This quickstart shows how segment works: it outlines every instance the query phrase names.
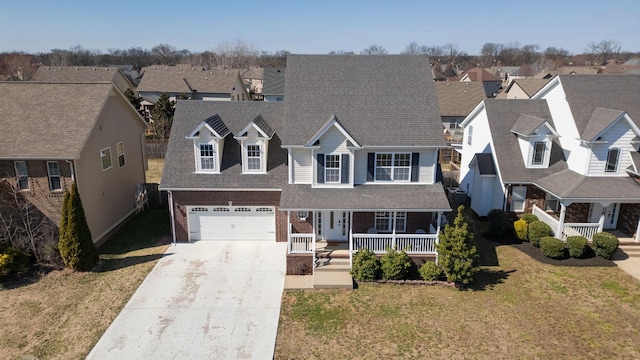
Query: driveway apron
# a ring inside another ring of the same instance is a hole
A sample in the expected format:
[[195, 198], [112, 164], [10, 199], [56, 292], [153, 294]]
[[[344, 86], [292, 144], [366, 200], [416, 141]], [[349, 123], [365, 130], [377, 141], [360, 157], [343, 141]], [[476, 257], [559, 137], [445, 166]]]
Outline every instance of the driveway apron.
[[89, 354], [88, 359], [273, 359], [286, 266], [286, 244], [267, 241], [200, 241], [193, 243], [180, 243], [169, 248]]

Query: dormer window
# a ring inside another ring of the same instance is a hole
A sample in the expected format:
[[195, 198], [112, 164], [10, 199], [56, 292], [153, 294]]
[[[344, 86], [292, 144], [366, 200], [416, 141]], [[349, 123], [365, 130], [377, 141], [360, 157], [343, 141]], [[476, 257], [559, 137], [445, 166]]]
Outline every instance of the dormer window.
[[546, 144], [543, 142], [535, 142], [534, 145], [533, 150], [532, 165], [544, 165], [545, 155]]
[[214, 144], [199, 144], [199, 160], [198, 162], [199, 166], [198, 171], [207, 172], [211, 172], [216, 171], [215, 148]]
[[618, 164], [619, 160], [620, 149], [614, 148], [608, 150], [606, 165], [605, 168], [605, 173], [617, 173]]
[[247, 171], [262, 171], [262, 165], [261, 152], [260, 145], [247, 145]]

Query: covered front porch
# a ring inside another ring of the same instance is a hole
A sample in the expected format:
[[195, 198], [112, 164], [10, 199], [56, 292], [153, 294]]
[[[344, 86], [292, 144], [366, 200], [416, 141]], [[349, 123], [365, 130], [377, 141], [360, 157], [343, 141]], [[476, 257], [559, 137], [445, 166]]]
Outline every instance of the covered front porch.
[[368, 249], [377, 254], [384, 254], [388, 248], [403, 250], [413, 257], [432, 257], [437, 260], [436, 247], [443, 213], [451, 210], [443, 189], [440, 184], [430, 186], [406, 185], [364, 185], [348, 189], [311, 188], [303, 185], [291, 185], [283, 190], [280, 209], [286, 211], [287, 225], [288, 254], [293, 256], [308, 254], [314, 260], [313, 273], [317, 264], [318, 248], [326, 248], [328, 244], [340, 244], [347, 249], [348, 261], [351, 268], [353, 255], [359, 250]]

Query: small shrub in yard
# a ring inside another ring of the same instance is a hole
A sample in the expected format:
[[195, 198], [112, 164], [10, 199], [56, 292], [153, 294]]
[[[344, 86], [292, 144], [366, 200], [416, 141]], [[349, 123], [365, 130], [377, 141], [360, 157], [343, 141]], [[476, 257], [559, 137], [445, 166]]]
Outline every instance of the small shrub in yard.
[[606, 259], [611, 259], [613, 256], [619, 245], [619, 241], [617, 237], [609, 233], [605, 232], [601, 232], [595, 234], [592, 241], [594, 250], [596, 254]]
[[528, 224], [524, 219], [520, 219], [514, 222], [514, 232], [517, 239], [521, 241], [528, 241]]
[[507, 217], [504, 211], [500, 209], [493, 209], [487, 215], [491, 233], [493, 236], [500, 237], [504, 236], [507, 232]]
[[545, 236], [540, 239], [540, 249], [545, 256], [556, 259], [560, 259], [564, 257], [564, 250], [565, 246], [563, 241], [559, 239], [555, 238], [551, 236]]
[[439, 279], [442, 274], [442, 270], [437, 264], [433, 262], [427, 261], [419, 268], [419, 272], [422, 278], [427, 281], [434, 281]]
[[26, 269], [30, 264], [32, 260], [31, 255], [17, 248], [13, 247], [6, 247], [4, 248], [0, 246], [0, 276], [3, 276], [13, 274], [18, 274]]
[[586, 252], [588, 244], [588, 240], [582, 236], [569, 236], [566, 241], [566, 246], [568, 249], [570, 256], [574, 258], [580, 258], [584, 256]]
[[355, 280], [362, 281], [372, 281], [380, 278], [380, 274], [381, 270], [380, 265], [380, 261], [373, 252], [367, 249], [359, 250], [354, 256], [353, 259], [351, 274]]
[[408, 255], [403, 251], [399, 251], [389, 248], [388, 247], [386, 254], [381, 257], [380, 261], [382, 272], [382, 279], [387, 280], [399, 280], [406, 277], [412, 264], [412, 262]]
[[528, 237], [530, 242], [536, 247], [540, 247], [540, 241], [543, 237], [552, 235], [552, 231], [549, 225], [541, 221], [535, 221], [530, 223], [528, 227]]
[[528, 213], [524, 213], [526, 214], [521, 215], [520, 219], [526, 221], [528, 225], [529, 224], [535, 221], [539, 221], [538, 217], [535, 215]]

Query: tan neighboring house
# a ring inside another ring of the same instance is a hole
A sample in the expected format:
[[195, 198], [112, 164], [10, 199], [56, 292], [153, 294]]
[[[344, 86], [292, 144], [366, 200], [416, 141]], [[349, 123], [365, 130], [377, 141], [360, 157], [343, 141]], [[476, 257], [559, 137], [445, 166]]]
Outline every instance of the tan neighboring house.
[[545, 85], [549, 82], [549, 79], [516, 79], [506, 88], [504, 92], [499, 95], [498, 98], [515, 99], [529, 99], [539, 90]]
[[470, 82], [476, 81], [481, 82], [484, 88], [487, 97], [495, 97], [499, 92], [502, 85], [502, 80], [494, 75], [483, 69], [478, 67], [467, 70], [460, 77], [461, 82]]
[[41, 213], [57, 225], [59, 221], [64, 190], [69, 189], [73, 181], [77, 183], [87, 220], [94, 242], [101, 243], [114, 228], [136, 210], [136, 186], [145, 182], [146, 159], [144, 153], [144, 134], [148, 126], [121, 92], [111, 83], [84, 83], [0, 82], [0, 133], [0, 176], [13, 182], [20, 193], [35, 205]]
[[118, 67], [112, 66], [108, 67], [86, 66], [64, 66], [60, 67], [54, 66], [39, 66], [33, 77], [33, 81], [42, 82], [73, 83], [91, 83], [108, 82], [112, 83], [123, 93], [128, 89], [134, 90], [137, 86], [127, 75], [123, 70]]
[[464, 119], [478, 103], [487, 98], [482, 83], [478, 82], [448, 82], [435, 82], [435, 86], [445, 138], [448, 142], [461, 142], [461, 137], [464, 131], [459, 125]]

